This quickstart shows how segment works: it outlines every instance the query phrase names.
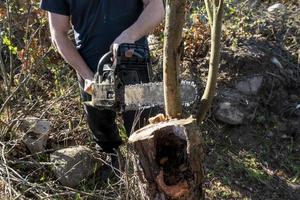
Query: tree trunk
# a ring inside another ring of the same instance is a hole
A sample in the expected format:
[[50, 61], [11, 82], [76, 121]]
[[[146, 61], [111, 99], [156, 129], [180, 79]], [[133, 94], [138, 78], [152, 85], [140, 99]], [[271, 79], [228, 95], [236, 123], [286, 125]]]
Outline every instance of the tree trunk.
[[172, 118], [180, 118], [182, 113], [181, 99], [179, 83], [178, 77], [180, 61], [181, 56], [183, 48], [182, 36], [182, 32], [185, 19], [185, 8], [186, 0], [167, 0], [166, 5], [166, 18], [164, 36], [165, 34], [164, 43], [163, 69], [164, 73], [164, 91], [165, 105], [166, 115]]
[[193, 118], [179, 120], [176, 119], [155, 124], [151, 124], [141, 129], [130, 136], [129, 142], [132, 143], [135, 151], [134, 157], [135, 169], [135, 173], [139, 179], [139, 186], [143, 200], [170, 200], [174, 199], [179, 200], [202, 200], [204, 196], [202, 189], [203, 173], [203, 161], [202, 140], [200, 132]]
[[[193, 118], [185, 119], [180, 119], [182, 110], [181, 105], [178, 76], [178, 71], [182, 48], [182, 29], [184, 22], [185, 15], [184, 11], [185, 7], [185, 0], [167, 0], [164, 52], [164, 88], [165, 106], [167, 117], [166, 119], [162, 114], [150, 120], [156, 124], [151, 124], [137, 131], [130, 136], [129, 141], [133, 145], [134, 155], [135, 173], [139, 179], [139, 186], [143, 200], [199, 200], [204, 199], [204, 193], [202, 189], [203, 175], [203, 140], [198, 126]], [[198, 116], [198, 122], [203, 120], [207, 111], [211, 104], [214, 95], [218, 68], [220, 57], [220, 47], [221, 25], [223, 5], [223, 0], [216, 0], [210, 1], [205, 1], [213, 4], [207, 7], [209, 8], [213, 7], [213, 11], [209, 10], [212, 23], [212, 46], [209, 73], [206, 88], [201, 103], [203, 110]]]

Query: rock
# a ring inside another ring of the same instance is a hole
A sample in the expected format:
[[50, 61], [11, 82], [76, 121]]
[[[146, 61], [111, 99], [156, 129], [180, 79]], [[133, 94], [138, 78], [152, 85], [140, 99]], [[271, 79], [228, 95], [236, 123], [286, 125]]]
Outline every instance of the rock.
[[241, 81], [236, 84], [236, 89], [242, 93], [244, 94], [251, 95], [256, 95], [260, 88], [261, 88], [263, 80], [263, 77], [261, 76], [253, 76], [255, 77], [246, 78], [246, 79]]
[[32, 132], [40, 134], [48, 134], [50, 132], [51, 128], [51, 122], [49, 120], [45, 119], [41, 119], [34, 117], [30, 117], [23, 119], [20, 128], [25, 132]]
[[216, 118], [221, 121], [229, 124], [234, 125], [242, 124], [244, 120], [245, 116], [245, 114], [236, 106], [232, 105], [232, 103], [228, 102], [223, 102], [219, 104], [217, 109], [215, 113]]
[[243, 109], [247, 110], [251, 113], [255, 107], [259, 106], [256, 99], [252, 96], [247, 95], [243, 94], [237, 90], [235, 89], [229, 89], [223, 88], [219, 90], [218, 90], [216, 94], [216, 97], [217, 101], [222, 102], [230, 102], [233, 104], [238, 105], [236, 104], [243, 106]]
[[251, 8], [254, 8], [260, 5], [261, 1], [262, 0], [250, 0], [248, 3]]
[[41, 152], [45, 150], [51, 128], [51, 124], [48, 120], [31, 117], [24, 119], [20, 127], [23, 132], [25, 132], [22, 138], [23, 143], [25, 144], [30, 151], [30, 152], [34, 154], [35, 153]]
[[275, 134], [271, 131], [269, 131], [268, 130], [267, 135], [268, 138], [272, 138], [274, 135]]
[[291, 137], [285, 134], [284, 134], [280, 137], [283, 139], [290, 139]]
[[62, 185], [70, 187], [73, 187], [79, 184], [83, 180], [93, 174], [96, 168], [100, 166], [99, 164], [93, 155], [93, 151], [86, 147], [82, 146], [78, 146], [59, 150], [51, 154], [50, 157], [51, 162], [55, 163], [54, 170], [55, 175]]
[[40, 152], [45, 151], [47, 142], [49, 137], [49, 134], [47, 133], [43, 134], [32, 132], [28, 132], [26, 133], [25, 133], [22, 139], [23, 143], [25, 144], [32, 154], [34, 154]]
[[295, 113], [299, 118], [300, 116], [300, 104], [297, 104], [296, 108]]
[[247, 100], [247, 96], [242, 94], [236, 90], [229, 89], [225, 88], [221, 88], [223, 89], [217, 90], [216, 94], [216, 98], [220, 100], [221, 101], [240, 102], [243, 102], [246, 98]]
[[272, 13], [277, 12], [285, 11], [286, 9], [286, 8], [283, 4], [279, 3], [277, 3], [273, 5], [269, 7], [268, 6], [268, 10], [267, 8], [268, 12]]

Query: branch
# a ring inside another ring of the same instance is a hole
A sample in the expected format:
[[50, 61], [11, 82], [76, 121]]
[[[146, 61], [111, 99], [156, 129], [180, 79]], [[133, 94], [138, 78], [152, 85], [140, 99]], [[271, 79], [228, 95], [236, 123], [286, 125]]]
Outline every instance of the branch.
[[197, 115], [197, 120], [198, 124], [201, 124], [205, 117], [211, 105], [213, 98], [215, 94], [216, 82], [217, 82], [218, 70], [220, 60], [221, 40], [222, 21], [223, 13], [223, 0], [214, 0], [213, 10], [214, 12], [213, 19], [212, 33], [211, 52], [209, 68], [209, 70], [206, 87], [200, 103], [200, 110], [198, 114]]
[[0, 68], [1, 72], [4, 82], [6, 89], [7, 91], [9, 87], [9, 86], [7, 74], [5, 65], [3, 59], [2, 55], [1, 54], [3, 46], [2, 45], [2, 41], [0, 37]]
[[205, 2], [206, 9], [207, 13], [210, 26], [211, 28], [213, 25], [213, 11], [211, 3], [211, 0], [204, 0]]

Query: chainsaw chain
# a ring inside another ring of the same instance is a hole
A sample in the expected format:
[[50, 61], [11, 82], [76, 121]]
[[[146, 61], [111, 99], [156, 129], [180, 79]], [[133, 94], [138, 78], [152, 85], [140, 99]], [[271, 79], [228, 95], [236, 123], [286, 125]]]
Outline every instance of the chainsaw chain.
[[[135, 100], [134, 104], [129, 104], [125, 102], [126, 110], [146, 109], [159, 106], [159, 107], [163, 107], [164, 105], [164, 100], [162, 96], [157, 96], [157, 95], [162, 94], [163, 96], [163, 83], [161, 82], [152, 82], [148, 83], [130, 85], [126, 85], [125, 90], [130, 90], [132, 94], [127, 94], [127, 97], [133, 101], [134, 100]], [[185, 87], [189, 87], [193, 88], [193, 90], [192, 94], [188, 93], [188, 95], [181, 94], [182, 101], [182, 105], [187, 107], [196, 102], [196, 101], [199, 97], [197, 88], [195, 83], [191, 81], [181, 81], [180, 88], [181, 86], [181, 90]], [[142, 96], [137, 96], [138, 94], [142, 95], [143, 94], [138, 92], [143, 91], [147, 89], [149, 89], [153, 95], [153, 101], [150, 103], [144, 103], [147, 97], [146, 96], [144, 100]], [[140, 99], [140, 101], [136, 101], [138, 99]], [[192, 97], [190, 96], [193, 95]], [[155, 96], [157, 97], [156, 99]]]

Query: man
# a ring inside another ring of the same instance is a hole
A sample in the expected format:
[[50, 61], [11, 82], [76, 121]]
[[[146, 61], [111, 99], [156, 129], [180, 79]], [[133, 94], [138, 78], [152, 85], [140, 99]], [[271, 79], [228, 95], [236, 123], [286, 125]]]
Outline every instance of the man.
[[[116, 46], [123, 43], [139, 43], [147, 45], [145, 36], [155, 28], [162, 20], [164, 16], [164, 9], [163, 0], [41, 0], [41, 8], [48, 11], [49, 23], [52, 40], [62, 57], [75, 69], [81, 80], [81, 85], [84, 90], [82, 94], [84, 102], [90, 98], [87, 92], [90, 87], [89, 83], [92, 81], [98, 62], [102, 55], [109, 51], [111, 46]], [[121, 143], [117, 127], [115, 123], [116, 113], [106, 110], [99, 110], [93, 107], [85, 106], [89, 126], [93, 134], [96, 143], [100, 146], [102, 151], [110, 153], [117, 149]], [[133, 120], [133, 113], [125, 113], [123, 117], [127, 132], [129, 134]], [[68, 37], [68, 32], [71, 26], [72, 25], [75, 37], [76, 48]], [[84, 86], [83, 82], [88, 83]]]

